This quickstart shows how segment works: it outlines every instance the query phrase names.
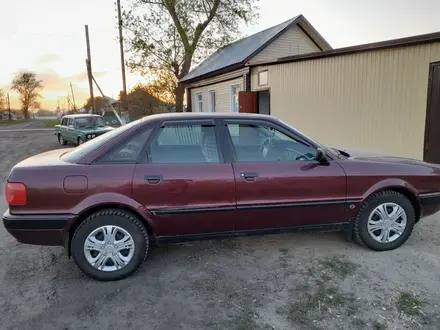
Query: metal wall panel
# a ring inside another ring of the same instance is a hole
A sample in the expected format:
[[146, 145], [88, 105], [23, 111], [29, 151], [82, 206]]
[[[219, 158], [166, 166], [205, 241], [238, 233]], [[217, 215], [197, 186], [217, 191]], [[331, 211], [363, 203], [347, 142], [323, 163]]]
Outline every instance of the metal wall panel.
[[[429, 64], [440, 60], [440, 43], [429, 44], [384, 50], [380, 50], [267, 66], [269, 84], [263, 88], [270, 88], [271, 98], [271, 113], [319, 141], [329, 146], [359, 148], [384, 152], [404, 156], [423, 159], [423, 150], [427, 95]], [[267, 67], [254, 67], [251, 74], [252, 90], [258, 90], [258, 72]]]

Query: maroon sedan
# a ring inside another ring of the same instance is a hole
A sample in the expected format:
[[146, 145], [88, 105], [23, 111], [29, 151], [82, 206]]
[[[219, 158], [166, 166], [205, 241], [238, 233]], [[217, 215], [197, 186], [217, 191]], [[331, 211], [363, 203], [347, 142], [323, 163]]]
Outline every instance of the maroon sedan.
[[9, 209], [3, 216], [4, 226], [21, 243], [64, 246], [83, 272], [97, 280], [117, 280], [128, 276], [138, 269], [146, 257], [151, 245], [195, 240], [298, 231], [345, 231], [357, 241], [371, 249], [381, 251], [397, 248], [407, 240], [419, 219], [440, 210], [440, 166], [409, 159], [379, 156], [360, 156], [325, 147], [275, 118], [261, 115], [188, 113], [156, 115], [123, 126], [73, 149], [61, 149], [34, 156], [18, 164], [12, 169], [6, 185], [6, 193]]

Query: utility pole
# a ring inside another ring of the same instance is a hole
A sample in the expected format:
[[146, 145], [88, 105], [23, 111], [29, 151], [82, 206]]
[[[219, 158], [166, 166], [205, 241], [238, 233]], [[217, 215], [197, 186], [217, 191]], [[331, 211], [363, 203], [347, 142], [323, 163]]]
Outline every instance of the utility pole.
[[9, 121], [13, 120], [12, 119], [11, 114], [10, 99], [9, 96], [9, 92], [8, 91], [7, 96], [8, 109], [9, 117]]
[[95, 103], [93, 89], [92, 71], [91, 58], [89, 35], [88, 25], [85, 25], [86, 44], [87, 46], [87, 57], [86, 61], [88, 77], [89, 84], [90, 96], [92, 108], [92, 113], [95, 114]]
[[70, 83], [70, 87], [72, 95], [73, 103], [73, 108], [75, 112], [77, 110], [76, 105], [74, 93], [71, 81]]
[[126, 113], [127, 109], [127, 97], [126, 76], [125, 68], [124, 49], [123, 41], [122, 24], [122, 20], [121, 7], [120, 0], [117, 0], [118, 21], [119, 37], [120, 48], [121, 66], [122, 79], [123, 89], [121, 97], [121, 104], [122, 108]]

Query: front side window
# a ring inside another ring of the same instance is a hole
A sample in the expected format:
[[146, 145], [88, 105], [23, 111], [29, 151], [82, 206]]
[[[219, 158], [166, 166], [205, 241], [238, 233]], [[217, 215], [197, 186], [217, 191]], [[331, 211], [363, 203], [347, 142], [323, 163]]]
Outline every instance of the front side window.
[[238, 162], [266, 162], [311, 161], [315, 159], [316, 155], [316, 149], [297, 140], [275, 129], [268, 126], [262, 125], [232, 124], [228, 124], [227, 126], [234, 148], [236, 157]]
[[196, 108], [197, 112], [203, 112], [203, 100], [202, 93], [197, 93], [196, 95], [196, 99], [197, 103], [196, 104]]
[[174, 164], [183, 163], [219, 163], [219, 155], [214, 126], [194, 125], [164, 126], [153, 140], [149, 148], [149, 163], [170, 163]]
[[73, 118], [68, 118], [68, 124], [67, 122], [68, 126], [70, 126], [72, 125], [73, 127]]
[[61, 125], [63, 126], [67, 126], [67, 118], [63, 118], [62, 121]]
[[231, 87], [231, 112], [239, 112], [239, 97], [240, 85], [235, 85]]

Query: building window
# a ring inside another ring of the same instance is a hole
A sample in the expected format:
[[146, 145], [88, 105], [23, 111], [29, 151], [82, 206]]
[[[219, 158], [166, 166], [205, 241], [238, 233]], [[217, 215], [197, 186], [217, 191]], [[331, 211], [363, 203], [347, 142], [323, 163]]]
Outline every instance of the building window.
[[233, 85], [235, 86], [231, 86], [231, 112], [239, 112], [239, 97], [240, 85]]
[[268, 71], [266, 70], [264, 71], [258, 72], [258, 85], [260, 86], [267, 85], [268, 83]]
[[209, 108], [210, 112], [216, 112], [216, 95], [215, 91], [209, 91]]
[[203, 112], [203, 99], [201, 91], [200, 93], [196, 93], [196, 111], [199, 112]]

